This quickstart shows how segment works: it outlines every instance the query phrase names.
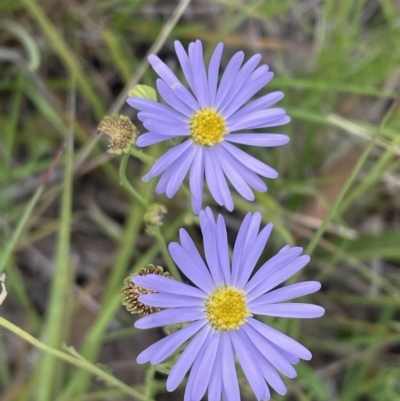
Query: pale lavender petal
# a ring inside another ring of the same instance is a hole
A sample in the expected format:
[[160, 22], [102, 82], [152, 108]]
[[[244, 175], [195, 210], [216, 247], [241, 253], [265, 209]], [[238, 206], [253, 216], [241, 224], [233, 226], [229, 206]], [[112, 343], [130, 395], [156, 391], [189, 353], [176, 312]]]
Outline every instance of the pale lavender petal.
[[[169, 124], [174, 124], [188, 126], [189, 122], [188, 118], [179, 113], [175, 112], [181, 118], [176, 118], [176, 115], [171, 115], [163, 110], [159, 110], [156, 112], [152, 112], [142, 111], [137, 114], [137, 118], [144, 123], [148, 120], [152, 120], [160, 123], [165, 122]], [[173, 109], [167, 108], [171, 111]]]
[[254, 360], [251, 352], [249, 352], [248, 346], [249, 340], [243, 335], [243, 331], [239, 329], [239, 330], [230, 332], [231, 338], [234, 349], [244, 373], [258, 401], [269, 399], [269, 392], [265, 382], [259, 368]]
[[175, 172], [172, 176], [169, 181], [166, 189], [166, 193], [167, 197], [172, 198], [176, 193], [182, 184], [184, 179], [188, 172], [192, 164], [195, 154], [195, 150], [192, 146], [186, 153], [180, 157], [179, 161], [179, 165], [176, 165]]
[[145, 128], [149, 131], [157, 133], [171, 138], [178, 136], [189, 136], [189, 128], [187, 123], [173, 124], [168, 123], [168, 122], [152, 120], [146, 120], [143, 124]]
[[251, 246], [246, 249], [244, 261], [243, 259], [242, 263], [242, 267], [237, 284], [239, 288], [244, 288], [249, 279], [254, 268], [262, 253], [265, 248], [267, 242], [274, 224], [270, 223], [266, 225], [257, 237], [254, 242], [250, 242]]
[[[299, 247], [289, 248], [286, 248], [271, 258], [265, 263], [262, 266], [256, 273], [248, 283], [245, 288], [245, 291], [249, 293], [255, 288], [264, 280], [271, 276], [275, 272], [282, 268], [289, 263], [295, 260], [302, 252], [303, 248]], [[253, 296], [252, 299], [256, 299]]]
[[162, 276], [154, 274], [150, 274], [145, 276], [136, 275], [131, 277], [131, 281], [138, 286], [161, 293], [165, 293], [178, 294], [197, 297], [201, 298], [205, 298], [207, 294], [197, 288], [169, 278]]
[[222, 364], [223, 392], [227, 401], [239, 401], [241, 400], [239, 387], [237, 375], [234, 358], [234, 353], [229, 333], [222, 333], [221, 337], [222, 357]]
[[281, 317], [292, 318], [303, 318], [305, 319], [322, 317], [326, 310], [320, 306], [311, 304], [301, 303], [284, 303], [282, 304], [268, 304], [260, 305], [252, 307], [251, 312], [255, 314], [259, 314], [269, 316]]
[[220, 63], [223, 50], [223, 43], [219, 43], [216, 47], [210, 60], [208, 71], [208, 77], [209, 97], [209, 101], [210, 105], [214, 105], [215, 98], [217, 90]]
[[215, 152], [219, 161], [222, 169], [224, 173], [235, 189], [246, 199], [250, 201], [254, 201], [255, 197], [250, 187], [236, 168], [232, 168], [232, 167], [224, 155], [222, 147], [216, 147]]
[[260, 283], [255, 289], [248, 293], [248, 297], [249, 301], [250, 301], [274, 288], [291, 277], [303, 268], [309, 263], [310, 259], [309, 255], [304, 255], [299, 257], [290, 263], [278, 270], [268, 276], [262, 275]]
[[190, 343], [185, 349], [181, 355], [178, 360], [172, 368], [167, 380], [166, 385], [167, 389], [169, 392], [173, 391], [177, 388], [192, 365], [203, 345], [204, 344], [208, 344], [211, 339], [212, 335], [211, 331], [210, 326], [206, 325], [194, 338]]
[[139, 296], [138, 301], [148, 306], [163, 308], [190, 307], [196, 307], [201, 308], [204, 304], [204, 300], [200, 298], [183, 295], [164, 293], [157, 293], [153, 294], [144, 294]]
[[155, 71], [166, 83], [166, 84], [170, 86], [180, 82], [179, 80], [169, 67], [163, 62], [161, 61], [159, 57], [153, 54], [151, 54], [148, 58], [150, 64]]
[[268, 341], [252, 327], [249, 325], [244, 325], [243, 329], [248, 337], [249, 341], [251, 341], [257, 350], [259, 352], [277, 369], [286, 376], [292, 378], [296, 377], [297, 373], [293, 367], [279, 351]]
[[238, 120], [248, 114], [256, 111], [260, 111], [265, 109], [271, 106], [281, 100], [284, 96], [283, 92], [277, 91], [278, 92], [273, 92], [263, 96], [249, 103], [239, 110], [234, 112], [234, 108], [230, 106], [229, 109], [225, 111], [224, 115], [227, 120], [230, 116], [232, 116], [231, 120], [234, 121]]
[[286, 386], [275, 369], [269, 361], [255, 348], [254, 344], [248, 343], [249, 351], [252, 355], [260, 371], [264, 378], [268, 383], [277, 393], [284, 396], [287, 392]]
[[[219, 265], [218, 256], [217, 252], [215, 231], [210, 222], [203, 224], [200, 216], [201, 227], [204, 245], [204, 251], [208, 266], [216, 286], [220, 286], [225, 284], [224, 279], [223, 273]], [[200, 212], [200, 215], [204, 212]]]
[[194, 45], [194, 51], [189, 53], [189, 59], [193, 75], [195, 78], [193, 82], [194, 84], [194, 91], [196, 95], [200, 107], [204, 107], [208, 105], [208, 85], [205, 67], [203, 59], [203, 50], [201, 41], [197, 40]]
[[253, 318], [249, 318], [246, 323], [250, 325], [264, 337], [268, 340], [291, 354], [300, 358], [304, 360], [311, 360], [312, 356], [309, 350], [299, 343], [286, 335], [278, 331], [267, 325], [260, 322]]
[[216, 235], [217, 243], [217, 250], [220, 264], [226, 284], [231, 284], [231, 274], [229, 256], [228, 242], [226, 226], [225, 221], [222, 215], [218, 215], [217, 224], [217, 231]]
[[213, 159], [208, 149], [204, 149], [203, 152], [204, 161], [205, 169], [205, 178], [212, 196], [219, 205], [224, 206], [224, 199], [220, 190], [219, 182], [216, 180]]
[[198, 265], [195, 259], [192, 254], [187, 253], [185, 249], [177, 243], [169, 243], [169, 251], [173, 259], [180, 269], [195, 285], [203, 290], [203, 291], [208, 292], [213, 288], [213, 283], [210, 275], [202, 262]]
[[223, 353], [222, 338], [225, 334], [219, 334], [220, 339], [216, 356], [215, 361], [210, 370], [211, 371], [211, 375], [208, 390], [208, 400], [214, 400], [219, 401], [221, 400], [223, 385]]
[[232, 282], [234, 286], [238, 279], [240, 272], [240, 263], [242, 254], [251, 220], [252, 214], [248, 212], [241, 224], [239, 231], [236, 238], [233, 251], [232, 264]]
[[[190, 255], [193, 264], [193, 268], [197, 269], [202, 278], [202, 283], [199, 287], [203, 288], [206, 293], [208, 293], [214, 289], [215, 285], [208, 269], [198, 251], [193, 241], [189, 235], [184, 229], [180, 229], [179, 233], [180, 235], [180, 241], [182, 246], [186, 253], [186, 255]], [[189, 277], [190, 280], [190, 275], [185, 273], [185, 269], [182, 269], [183, 273]], [[185, 267], [188, 269], [190, 267]]]
[[174, 43], [175, 50], [180, 63], [182, 69], [186, 79], [193, 92], [194, 92], [193, 76], [192, 73], [188, 56], [182, 45], [179, 41], [175, 40]]
[[240, 238], [240, 242], [235, 243], [234, 256], [233, 263], [232, 265], [234, 270], [239, 272], [235, 282], [233, 284], [239, 288], [243, 288], [248, 280], [244, 280], [244, 277], [247, 276], [247, 271], [243, 277], [243, 268], [245, 265], [247, 256], [257, 237], [259, 228], [261, 221], [261, 215], [258, 211], [251, 216], [246, 232], [242, 231], [245, 236]]
[[171, 148], [162, 156], [155, 162], [151, 169], [149, 174], [147, 175], [151, 178], [159, 175], [162, 173], [183, 154], [189, 149], [192, 145], [191, 141], [186, 141]]
[[272, 72], [268, 72], [268, 66], [264, 65], [258, 68], [254, 71], [239, 95], [230, 103], [229, 108], [225, 111], [227, 112], [226, 116], [230, 115], [229, 116], [237, 110], [250, 99], [254, 95], [259, 91], [272, 79], [274, 75]]
[[231, 86], [233, 81], [236, 77], [238, 73], [242, 63], [244, 59], [244, 53], [241, 51], [235, 54], [231, 59], [228, 64], [223, 75], [217, 91], [216, 97], [213, 106], [218, 109], [223, 100], [224, 100], [225, 96], [229, 96], [229, 91], [231, 90]]
[[128, 104], [133, 107], [144, 112], [158, 116], [158, 120], [163, 116], [168, 116], [169, 118], [173, 118], [179, 121], [184, 121], [182, 122], [188, 121], [188, 118], [176, 110], [169, 107], [163, 104], [149, 99], [137, 98], [128, 98], [127, 101]]
[[242, 133], [240, 134], [228, 134], [224, 136], [224, 139], [232, 143], [236, 143], [254, 146], [273, 147], [280, 146], [284, 145], [288, 143], [290, 139], [287, 135], [280, 134], [260, 133]]
[[321, 284], [316, 281], [308, 281], [304, 282], [301, 282], [277, 289], [259, 297], [250, 302], [249, 305], [250, 308], [257, 305], [261, 305], [282, 302], [300, 297], [311, 294], [317, 292], [321, 288]]
[[135, 322], [135, 327], [141, 329], [147, 329], [167, 325], [180, 323], [184, 323], [201, 319], [204, 319], [206, 316], [203, 308], [191, 307], [185, 307], [183, 308], [169, 309], [154, 313], [141, 318]]
[[248, 168], [235, 158], [226, 150], [221, 145], [218, 149], [224, 161], [228, 163], [227, 169], [229, 167], [232, 171], [236, 171], [245, 181], [249, 185], [253, 188], [261, 192], [265, 192], [267, 189], [267, 187], [260, 177], [258, 175]]
[[204, 166], [204, 161], [203, 150], [200, 146], [196, 148], [196, 153], [191, 169], [190, 174], [190, 178], [189, 182], [192, 195], [192, 205], [194, 212], [198, 214], [200, 210], [202, 203], [203, 196], [204, 174], [205, 167]]
[[[216, 152], [216, 148], [210, 148], [205, 151], [206, 161], [206, 177], [207, 183], [212, 194], [216, 193], [217, 189], [223, 201], [222, 205], [225, 206], [228, 211], [232, 211], [234, 207], [233, 200], [223, 172], [218, 159], [218, 152]], [[207, 163], [211, 167], [207, 170]]]
[[[291, 364], [298, 364], [300, 360], [298, 357], [279, 347], [271, 342], [268, 342], [283, 356], [284, 356], [287, 361]], [[268, 341], [267, 339], [266, 341]]]
[[[211, 337], [211, 340], [205, 349], [204, 354], [200, 360], [199, 356], [194, 362], [192, 370], [191, 375], [193, 375], [194, 383], [192, 389], [192, 400], [200, 401], [204, 395], [206, 391], [210, 381], [212, 371], [212, 367], [214, 366], [217, 353], [220, 341], [220, 334], [216, 333]], [[203, 347], [206, 345], [205, 343]]]
[[172, 107], [181, 113], [190, 118], [194, 113], [197, 110], [188, 106], [184, 101], [180, 100], [167, 84], [163, 81], [157, 78], [156, 85], [157, 83], [157, 88], [161, 96], [167, 104], [168, 104]]
[[221, 145], [235, 158], [241, 163], [251, 170], [260, 175], [269, 178], [278, 178], [278, 173], [273, 169], [267, 165], [251, 156], [227, 142], [223, 142]]
[[256, 54], [249, 59], [242, 67], [238, 73], [236, 78], [234, 82], [232, 82], [231, 87], [231, 92], [225, 98], [222, 102], [218, 110], [225, 116], [225, 113], [224, 113], [228, 106], [238, 98], [241, 98], [241, 92], [243, 87], [247, 84], [252, 73], [260, 61], [262, 56], [260, 54]]
[[230, 133], [240, 130], [247, 129], [252, 129], [261, 127], [276, 126], [274, 122], [280, 119], [286, 115], [286, 111], [281, 108], [272, 108], [264, 110], [253, 112], [246, 115], [239, 119], [234, 119], [232, 118], [227, 121], [228, 127]]
[[161, 177], [156, 187], [156, 192], [157, 194], [161, 194], [165, 192], [167, 188], [169, 182], [172, 177], [175, 173], [175, 168], [179, 165], [180, 161], [179, 157], [178, 160], [177, 160], [168, 167], [164, 173], [162, 173]]
[[200, 320], [193, 323], [158, 341], [147, 348], [138, 355], [137, 359], [137, 363], [142, 364], [151, 361], [152, 364], [156, 364], [161, 362], [167, 358], [173, 353], [185, 342], [198, 331], [206, 324], [206, 320]]
[[152, 145], [156, 143], [162, 142], [170, 139], [170, 138], [163, 135], [158, 134], [151, 132], [150, 132], [140, 135], [136, 141], [136, 145], [140, 147], [146, 147]]

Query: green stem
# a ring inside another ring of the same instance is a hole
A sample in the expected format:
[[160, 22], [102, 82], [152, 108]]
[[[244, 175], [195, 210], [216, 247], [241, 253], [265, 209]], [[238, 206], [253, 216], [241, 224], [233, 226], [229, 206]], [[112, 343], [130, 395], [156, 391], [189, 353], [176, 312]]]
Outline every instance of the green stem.
[[11, 255], [16, 246], [18, 241], [20, 238], [33, 211], [33, 210], [37, 203], [44, 189], [42, 184], [37, 190], [25, 209], [23, 214], [13, 234], [11, 239], [8, 243], [2, 257], [0, 261], [0, 273], [4, 271]]
[[156, 159], [148, 155], [137, 149], [132, 147], [130, 151], [130, 154], [136, 158], [147, 164], [153, 164]]
[[126, 394], [134, 397], [139, 400], [146, 400], [142, 394], [131, 388], [113, 376], [81, 357], [79, 359], [71, 356], [63, 352], [49, 346], [41, 342], [28, 333], [18, 327], [4, 318], [0, 317], [0, 326], [4, 327], [37, 348], [82, 369], [83, 369], [100, 378], [111, 385], [118, 388]]
[[166, 242], [163, 236], [159, 227], [158, 227], [154, 230], [154, 234], [158, 245], [163, 257], [165, 262], [166, 262], [168, 269], [172, 276], [177, 280], [181, 281], [181, 277], [179, 272], [169, 253]]
[[379, 135], [382, 129], [392, 114], [398, 102], [399, 97], [397, 97], [383, 119], [382, 122], [378, 128], [373, 134], [369, 143], [358, 161], [351, 174], [345, 183], [336, 199], [331, 208], [329, 212], [324, 219], [321, 225], [314, 235], [306, 249], [305, 253], [310, 255], [314, 250], [328, 225], [333, 219], [336, 215], [343, 200], [348, 191], [354, 182], [359, 172], [367, 159], [375, 144], [375, 142]]
[[146, 200], [133, 188], [129, 182], [126, 177], [126, 171], [127, 163], [129, 158], [129, 154], [127, 153], [122, 156], [120, 167], [119, 171], [120, 183], [124, 188], [128, 190], [131, 195], [140, 202], [143, 206], [147, 208], [148, 204]]

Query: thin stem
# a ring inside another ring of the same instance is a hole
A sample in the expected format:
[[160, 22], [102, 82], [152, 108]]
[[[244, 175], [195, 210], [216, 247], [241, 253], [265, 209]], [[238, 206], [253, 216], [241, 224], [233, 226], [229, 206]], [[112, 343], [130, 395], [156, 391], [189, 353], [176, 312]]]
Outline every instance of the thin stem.
[[154, 234], [158, 245], [164, 259], [167, 265], [169, 271], [173, 277], [177, 280], [181, 281], [181, 277], [179, 272], [169, 253], [166, 242], [163, 236], [159, 227], [158, 227], [154, 229]]
[[17, 243], [21, 236], [27, 224], [28, 220], [32, 213], [34, 208], [36, 205], [44, 189], [42, 184], [36, 191], [34, 195], [28, 204], [17, 226], [11, 239], [8, 243], [2, 257], [0, 261], [0, 273], [4, 271], [11, 255], [17, 244]]
[[119, 171], [120, 183], [124, 188], [128, 190], [130, 194], [136, 198], [143, 206], [147, 208], [148, 204], [146, 200], [133, 188], [129, 182], [126, 177], [126, 171], [127, 163], [129, 158], [129, 154], [124, 154], [122, 157]]
[[324, 219], [321, 225], [313, 237], [306, 249], [305, 253], [310, 254], [313, 252], [319, 241], [321, 237], [325, 231], [328, 225], [336, 215], [343, 200], [348, 191], [368, 157], [375, 144], [375, 142], [379, 135], [382, 129], [385, 125], [392, 114], [399, 100], [400, 93], [387, 112], [377, 130], [374, 132], [368, 145], [361, 156], [351, 174], [345, 183], [336, 199], [331, 208], [329, 212]]
[[130, 150], [130, 154], [136, 158], [147, 164], [153, 164], [155, 160], [154, 158], [148, 155], [137, 149], [132, 147]]
[[44, 351], [54, 356], [91, 373], [113, 386], [118, 388], [126, 394], [135, 397], [136, 399], [145, 401], [145, 397], [137, 391], [131, 388], [110, 374], [80, 356], [79, 359], [71, 356], [54, 348], [52, 348], [41, 342], [28, 333], [18, 327], [4, 318], [0, 317], [0, 326], [4, 327], [35, 347]]

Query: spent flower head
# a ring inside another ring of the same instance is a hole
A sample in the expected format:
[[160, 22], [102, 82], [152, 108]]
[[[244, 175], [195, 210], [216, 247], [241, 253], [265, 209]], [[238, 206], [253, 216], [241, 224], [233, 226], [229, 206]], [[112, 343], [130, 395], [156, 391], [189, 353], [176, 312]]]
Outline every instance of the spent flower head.
[[274, 147], [286, 144], [290, 140], [287, 136], [279, 133], [251, 132], [252, 130], [283, 125], [291, 121], [283, 108], [269, 108], [283, 98], [283, 93], [279, 91], [264, 95], [255, 100], [250, 100], [274, 77], [267, 65], [258, 66], [262, 55], [256, 54], [243, 64], [245, 54], [241, 51], [232, 56], [219, 82], [219, 71], [223, 47], [222, 42], [217, 46], [206, 69], [203, 59], [203, 50], [201, 40], [190, 44], [187, 53], [179, 41], [175, 41], [175, 49], [189, 89], [186, 88], [168, 66], [155, 55], [149, 55], [149, 62], [160, 78], [157, 82], [157, 90], [167, 105], [148, 99], [134, 97], [128, 98], [128, 104], [139, 110], [138, 117], [148, 131], [137, 139], [137, 145], [142, 147], [177, 138], [181, 142], [169, 150], [155, 162], [150, 171], [143, 179], [147, 180], [162, 175], [156, 188], [157, 193], [165, 193], [169, 197], [173, 197], [180, 187], [190, 169], [190, 185], [193, 211], [198, 214], [202, 206], [204, 178], [215, 201], [229, 210], [234, 208], [232, 197], [227, 181], [247, 200], [255, 200], [252, 188], [264, 193], [268, 188], [260, 177], [275, 178], [279, 175], [274, 169], [238, 148], [235, 144], [263, 147]]
[[[152, 307], [144, 304], [138, 300], [139, 296], [145, 294], [152, 294], [156, 292], [139, 286], [135, 284], [132, 280], [136, 275], [128, 276], [124, 281], [125, 285], [121, 292], [124, 296], [122, 301], [122, 305], [127, 309], [127, 311], [133, 314], [139, 314], [145, 316], [157, 312], [162, 309], [157, 307]], [[156, 275], [165, 277], [172, 278], [168, 272], [164, 272], [163, 267], [150, 264], [145, 268], [140, 269], [137, 275], [139, 276]]]
[[184, 401], [200, 401], [208, 389], [208, 400], [240, 401], [240, 392], [235, 363], [235, 355], [257, 399], [270, 400], [270, 387], [280, 394], [286, 394], [286, 387], [279, 374], [292, 378], [297, 375], [293, 365], [301, 359], [311, 360], [311, 353], [300, 343], [255, 318], [255, 315], [292, 318], [316, 318], [325, 314], [322, 307], [306, 303], [285, 302], [320, 290], [320, 283], [315, 281], [302, 282], [275, 289], [309, 263], [310, 257], [302, 254], [302, 248], [285, 246], [253, 275], [255, 266], [264, 249], [273, 225], [269, 224], [260, 231], [261, 213], [248, 213], [241, 225], [233, 251], [232, 261], [230, 261], [225, 220], [220, 214], [216, 221], [209, 208], [199, 214], [205, 252], [205, 262], [201, 257], [193, 241], [184, 229], [180, 230], [180, 243], [171, 243], [169, 247], [170, 254], [182, 272], [195, 286], [153, 275], [132, 277], [135, 284], [158, 293], [139, 296], [139, 301], [147, 306], [165, 309], [140, 319], [135, 324], [136, 328], [145, 329], [188, 322], [187, 326], [155, 343], [142, 352], [137, 359], [138, 363], [158, 364], [170, 356], [193, 337], [175, 363], [167, 380], [167, 391], [175, 391], [190, 369]]
[[97, 130], [104, 133], [109, 136], [108, 152], [117, 154], [128, 153], [131, 147], [135, 142], [137, 135], [137, 129], [131, 121], [129, 117], [120, 115], [113, 115], [113, 117], [105, 116], [98, 126]]

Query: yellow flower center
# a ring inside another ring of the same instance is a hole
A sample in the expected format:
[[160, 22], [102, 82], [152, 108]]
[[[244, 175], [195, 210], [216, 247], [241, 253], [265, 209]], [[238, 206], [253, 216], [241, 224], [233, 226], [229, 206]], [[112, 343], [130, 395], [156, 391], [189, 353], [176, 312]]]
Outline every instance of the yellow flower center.
[[232, 287], [219, 287], [209, 296], [205, 302], [205, 309], [210, 324], [215, 330], [222, 331], [228, 331], [237, 329], [246, 322], [247, 318], [252, 315], [247, 305], [246, 293], [242, 290]]
[[192, 139], [196, 144], [204, 146], [212, 146], [223, 141], [223, 137], [227, 130], [225, 121], [222, 115], [212, 108], [205, 108], [196, 112], [190, 120], [190, 131]]

